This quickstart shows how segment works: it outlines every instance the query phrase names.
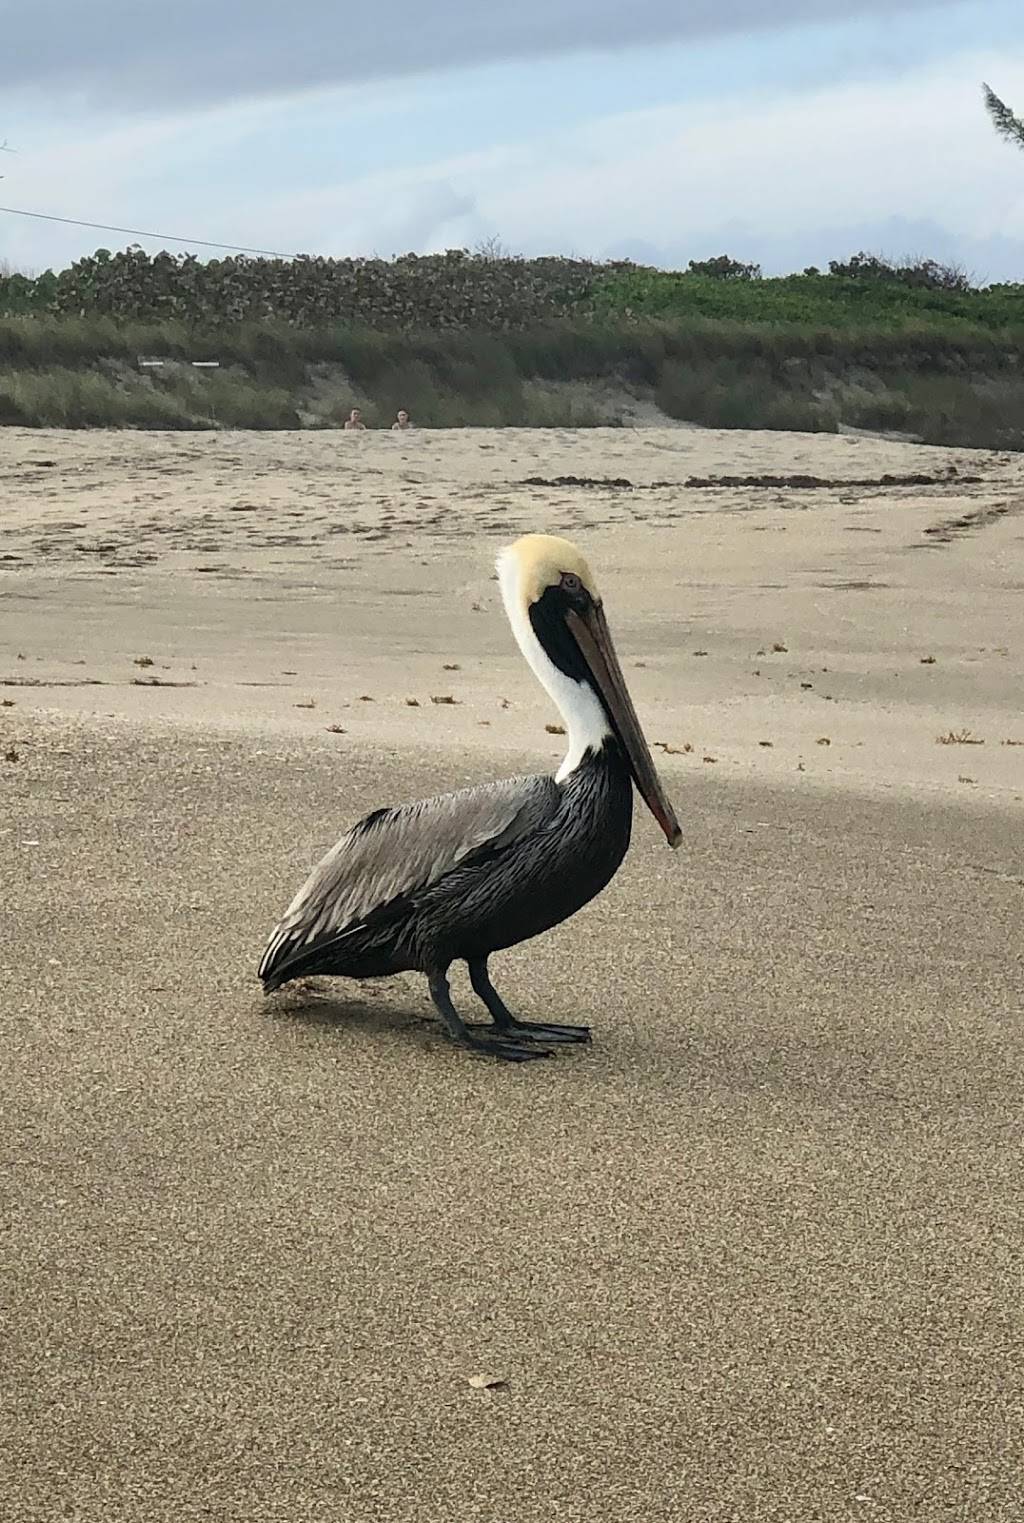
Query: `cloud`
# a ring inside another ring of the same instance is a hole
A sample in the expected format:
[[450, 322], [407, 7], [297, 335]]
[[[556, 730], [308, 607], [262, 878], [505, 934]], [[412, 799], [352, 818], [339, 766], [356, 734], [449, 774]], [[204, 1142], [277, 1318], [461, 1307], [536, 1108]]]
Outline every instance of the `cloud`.
[[[1024, 278], [1024, 159], [996, 138], [982, 108], [978, 81], [994, 68], [992, 55], [963, 55], [897, 80], [865, 81], [752, 101], [740, 96], [696, 104], [611, 114], [566, 132], [445, 159], [424, 170], [393, 169], [282, 197], [263, 208], [273, 227], [287, 227], [300, 246], [345, 253], [429, 251], [476, 243], [490, 236], [523, 253], [572, 252], [683, 267], [689, 259], [724, 253], [761, 262], [769, 273], [798, 269], [865, 248], [962, 262], [982, 280]], [[998, 62], [1009, 98], [1024, 98], [1024, 56], [1002, 55]], [[425, 234], [432, 213], [438, 225]]]
[[[981, 279], [1021, 279], [1024, 274], [1024, 156], [995, 137], [981, 102], [979, 80], [996, 77], [1007, 100], [1024, 100], [1024, 50], [961, 54], [904, 76], [753, 96], [736, 89], [715, 99], [607, 115], [558, 130], [522, 127], [506, 141], [417, 163], [355, 173], [343, 151], [298, 184], [293, 159], [336, 116], [324, 100], [243, 105], [140, 122], [135, 127], [53, 144], [31, 157], [32, 205], [108, 222], [147, 227], [292, 252], [386, 255], [475, 245], [492, 235], [521, 253], [576, 253], [685, 267], [687, 260], [722, 253], [761, 262], [769, 273], [823, 264], [861, 248], [961, 261]], [[11, 260], [32, 266], [61, 263], [102, 243], [121, 247], [130, 239], [4, 220], [5, 252]], [[277, 137], [288, 171], [263, 173], [262, 147]], [[242, 175], [225, 144], [234, 142], [255, 172]], [[360, 118], [352, 118], [341, 140], [358, 136]]]
[[519, 0], [515, 5], [494, 5], [482, 0], [391, 0], [387, 6], [338, 6], [335, 0], [309, 0], [299, 9], [275, 0], [248, 0], [244, 7], [221, 0], [91, 0], [36, 0], [7, 9], [0, 63], [0, 90], [51, 93], [58, 90], [98, 108], [146, 110], [258, 98], [326, 86], [438, 71], [496, 60], [623, 48], [846, 19], [857, 15], [885, 17], [897, 11], [950, 9], [957, 0], [688, 0]]
[[[351, 250], [388, 257], [394, 254], [436, 247], [443, 249], [462, 244], [461, 229], [479, 223], [475, 193], [458, 189], [442, 172], [436, 176], [410, 183], [406, 176], [396, 176], [390, 187], [376, 175], [360, 185], [347, 185], [341, 195], [335, 192], [291, 203], [290, 215], [298, 216], [306, 227], [317, 230], [311, 240], [303, 244], [304, 249], [347, 253]], [[338, 245], [338, 216], [343, 217], [346, 238], [352, 241], [342, 250]]]
[[601, 252], [610, 258], [627, 258], [665, 268], [682, 269], [692, 257], [698, 259], [726, 253], [760, 264], [765, 275], [788, 274], [813, 266], [826, 271], [831, 259], [843, 259], [861, 250], [896, 259], [919, 256], [962, 267], [976, 284], [1024, 280], [1024, 236], [1013, 237], [1000, 233], [976, 236], [936, 220], [881, 216], [857, 221], [835, 221], [816, 227], [777, 231], [762, 227], [723, 227], [692, 242], [670, 240], [661, 244], [610, 241]]
[[[758, 261], [774, 271], [821, 263], [863, 247], [961, 260], [984, 279], [1024, 279], [1024, 158], [997, 140], [982, 108], [978, 83], [996, 64], [991, 55], [961, 55], [927, 71], [895, 80], [863, 81], [754, 102], [738, 98], [611, 117], [578, 130], [564, 155], [542, 147], [530, 164], [512, 157], [482, 185], [469, 176], [479, 215], [508, 241], [530, 249], [572, 247], [610, 256], [658, 250], [658, 263], [673, 264], [721, 253]], [[1009, 98], [1024, 98], [1024, 56], [1003, 54], [997, 64]]]

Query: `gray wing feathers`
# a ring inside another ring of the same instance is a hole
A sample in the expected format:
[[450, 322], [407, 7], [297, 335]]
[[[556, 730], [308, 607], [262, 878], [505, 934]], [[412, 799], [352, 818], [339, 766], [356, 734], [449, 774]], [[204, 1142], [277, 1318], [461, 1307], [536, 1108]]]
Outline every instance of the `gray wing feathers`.
[[483, 847], [498, 847], [546, 825], [557, 811], [561, 790], [550, 776], [515, 778], [431, 798], [370, 815], [347, 832], [325, 856], [300, 889], [271, 936], [259, 968], [259, 976], [264, 979], [274, 967], [323, 940], [332, 940], [361, 924], [372, 911], [433, 884]]

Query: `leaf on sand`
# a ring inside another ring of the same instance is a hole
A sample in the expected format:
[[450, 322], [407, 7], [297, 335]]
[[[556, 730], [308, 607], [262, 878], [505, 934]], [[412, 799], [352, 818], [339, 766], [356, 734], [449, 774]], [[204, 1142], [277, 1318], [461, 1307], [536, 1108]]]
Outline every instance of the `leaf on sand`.
[[439, 705], [454, 705], [459, 702], [453, 695], [432, 695], [431, 700], [432, 704]]
[[132, 685], [147, 687], [184, 688], [195, 688], [198, 684], [192, 681], [179, 681], [169, 680], [154, 676], [155, 677], [138, 677], [131, 679]]
[[407, 697], [405, 702], [407, 706], [417, 707], [421, 704], [418, 699], [414, 697]]
[[937, 737], [937, 743], [944, 745], [985, 745], [984, 738], [975, 737], [969, 729], [963, 728], [959, 730], [951, 730]]
[[564, 726], [553, 723], [547, 723], [545, 727], [546, 732], [555, 735], [564, 735], [566, 732]]
[[326, 730], [331, 733], [339, 734], [343, 734], [347, 733], [345, 729], [339, 725], [333, 724], [326, 727]]
[[148, 656], [141, 656], [134, 659], [134, 664], [139, 667], [146, 668], [154, 665], [154, 659]]
[[507, 1378], [490, 1374], [478, 1374], [468, 1377], [468, 1385], [475, 1390], [507, 1390], [509, 1386]]

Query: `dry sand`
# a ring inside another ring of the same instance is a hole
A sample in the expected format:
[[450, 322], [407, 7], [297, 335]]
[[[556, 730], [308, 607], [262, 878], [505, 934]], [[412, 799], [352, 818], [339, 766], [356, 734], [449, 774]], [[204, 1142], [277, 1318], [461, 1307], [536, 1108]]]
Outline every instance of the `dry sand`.
[[[667, 430], [389, 436], [64, 434], [0, 432], [0, 856], [4, 902], [3, 1257], [0, 1266], [0, 1517], [6, 1520], [494, 1520], [1012, 1520], [1021, 1518], [1024, 1324], [1021, 1160], [1024, 744], [1024, 497], [1020, 459], [859, 439]], [[474, 1061], [443, 1043], [415, 978], [356, 988], [320, 983], [264, 1003], [252, 974], [264, 935], [316, 851], [369, 806], [555, 760], [554, 716], [513, 649], [489, 571], [494, 548], [527, 527], [571, 533], [594, 561], [633, 691], [684, 823], [684, 848], [672, 855], [645, 818], [626, 866], [605, 895], [564, 928], [495, 960], [495, 981], [525, 1016], [592, 1020], [595, 1046], [518, 1070]], [[800, 474], [831, 485], [686, 487], [689, 477]], [[530, 477], [627, 478], [635, 487], [522, 485]], [[492, 1392], [469, 1386], [478, 1373], [508, 1382]]]

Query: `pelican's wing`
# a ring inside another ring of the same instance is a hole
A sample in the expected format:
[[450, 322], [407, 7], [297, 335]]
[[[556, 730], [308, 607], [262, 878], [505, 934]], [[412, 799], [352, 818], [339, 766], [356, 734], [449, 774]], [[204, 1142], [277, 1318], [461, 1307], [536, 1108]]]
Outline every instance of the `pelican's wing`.
[[551, 776], [519, 777], [391, 808], [375, 810], [349, 830], [324, 857], [300, 889], [271, 936], [259, 967], [259, 978], [277, 983], [286, 967], [364, 923], [367, 917], [433, 884], [481, 850], [493, 850], [548, 824], [558, 808], [561, 791]]

